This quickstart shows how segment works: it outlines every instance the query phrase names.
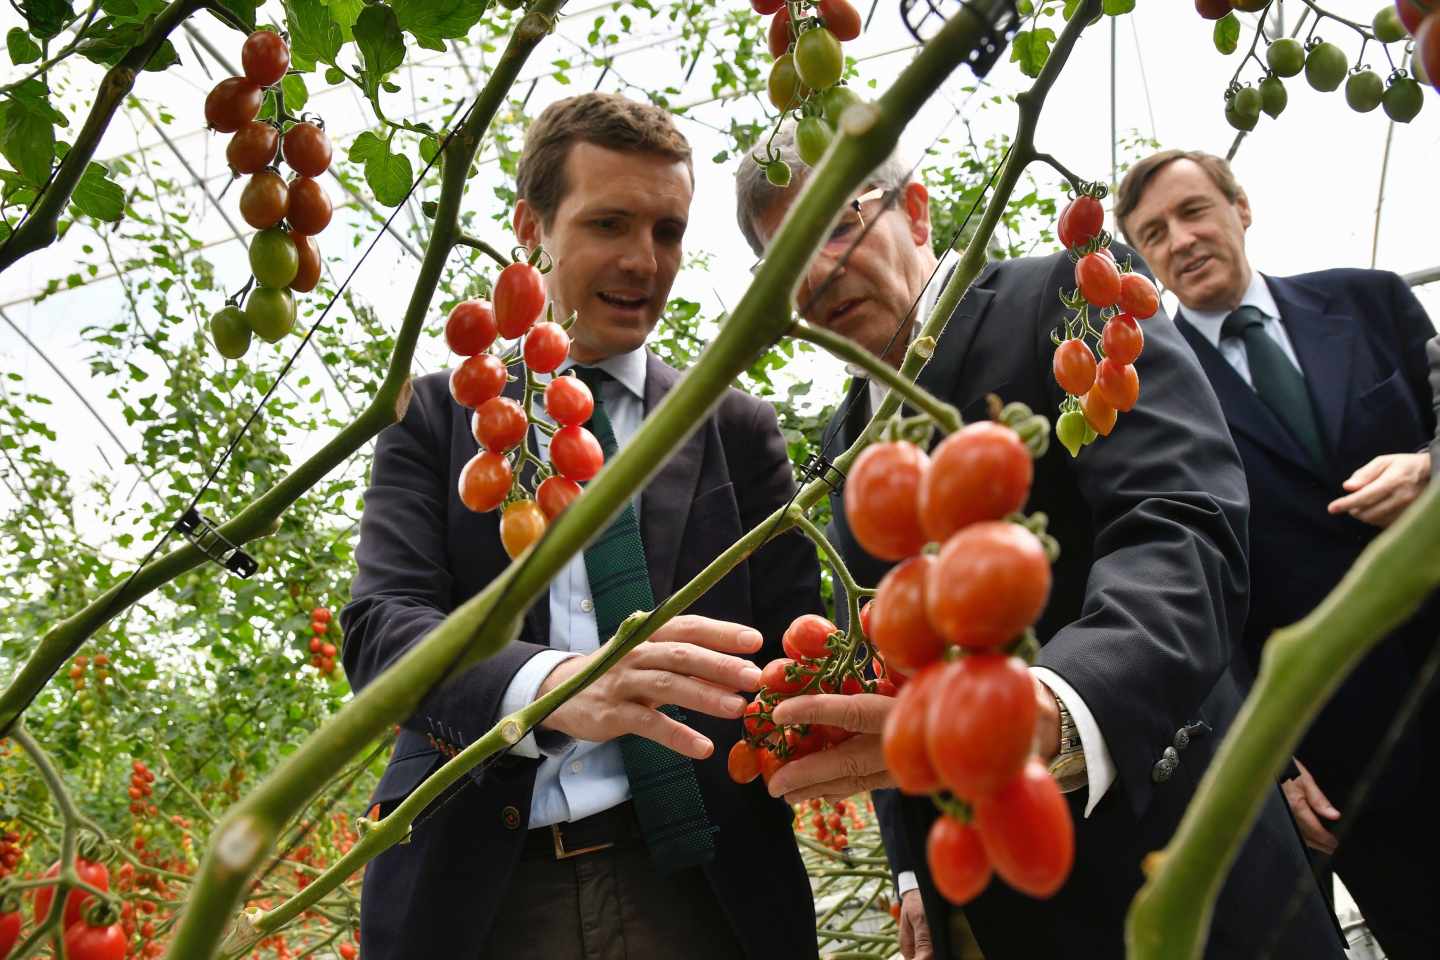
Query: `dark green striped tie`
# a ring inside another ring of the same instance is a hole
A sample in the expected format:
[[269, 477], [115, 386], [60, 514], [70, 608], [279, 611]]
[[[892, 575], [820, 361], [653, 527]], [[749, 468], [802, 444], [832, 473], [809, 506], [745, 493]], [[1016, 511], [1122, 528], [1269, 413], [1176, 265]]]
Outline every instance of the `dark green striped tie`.
[[[692, 760], [641, 736], [624, 735], [619, 742], [638, 820], [656, 867], [663, 874], [704, 863], [714, 858], [713, 828], [707, 816]], [[634, 504], [628, 503], [610, 527], [583, 552], [593, 600], [599, 638], [602, 643], [612, 637], [624, 619], [636, 611], [653, 609], [654, 600]], [[602, 400], [601, 383], [612, 378], [599, 368], [576, 367], [576, 373], [594, 393], [594, 412], [588, 426], [602, 446], [607, 463], [617, 452], [616, 439]], [[686, 718], [679, 708], [669, 704], [660, 710], [683, 724]]]

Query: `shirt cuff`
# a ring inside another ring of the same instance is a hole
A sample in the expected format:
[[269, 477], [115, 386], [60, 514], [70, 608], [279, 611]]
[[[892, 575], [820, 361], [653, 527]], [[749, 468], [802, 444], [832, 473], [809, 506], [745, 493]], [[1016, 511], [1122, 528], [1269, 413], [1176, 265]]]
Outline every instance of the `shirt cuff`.
[[902, 871], [897, 875], [896, 880], [897, 896], [902, 899], [907, 892], [918, 889], [918, 879], [915, 871]]
[[[504, 717], [524, 708], [534, 701], [544, 680], [561, 661], [580, 655], [572, 652], [552, 649], [539, 652], [524, 664], [514, 676], [502, 697], [499, 716]], [[568, 748], [573, 738], [550, 731], [532, 730], [511, 748], [512, 755], [534, 759], [557, 754]]]
[[1049, 688], [1065, 705], [1074, 720], [1085, 756], [1088, 785], [1088, 795], [1084, 816], [1088, 818], [1115, 780], [1116, 769], [1107, 744], [1094, 717], [1078, 693], [1052, 669], [1037, 666], [1031, 668], [1032, 674]]

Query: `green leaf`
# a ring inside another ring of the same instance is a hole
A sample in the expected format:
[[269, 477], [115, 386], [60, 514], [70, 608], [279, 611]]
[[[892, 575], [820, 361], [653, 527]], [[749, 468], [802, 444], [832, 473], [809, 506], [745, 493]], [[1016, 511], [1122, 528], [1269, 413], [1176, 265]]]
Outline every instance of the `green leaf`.
[[311, 0], [288, 0], [284, 3], [290, 34], [290, 47], [293, 67], [303, 72], [314, 68], [318, 62], [336, 64], [336, 58], [344, 41], [340, 26], [332, 16], [327, 5]]
[[1237, 49], [1241, 30], [1240, 21], [1231, 13], [1216, 22], [1213, 32], [1214, 45], [1218, 51], [1225, 55], [1233, 54]]
[[288, 74], [281, 80], [281, 88], [284, 95], [286, 108], [289, 113], [298, 116], [308, 101], [308, 90], [302, 76], [295, 74]]
[[327, 84], [336, 85], [343, 83], [346, 79], [345, 74], [337, 67], [332, 66], [326, 69], [324, 75], [324, 79]]
[[394, 11], [387, 4], [377, 3], [365, 7], [355, 24], [353, 33], [362, 58], [362, 80], [367, 96], [374, 101], [378, 96], [380, 84], [385, 76], [403, 63], [405, 55], [405, 43]]
[[[100, 19], [87, 31], [86, 39], [77, 46], [78, 52], [91, 61], [108, 66], [114, 66], [134, 47], [139, 43], [148, 28], [144, 22], [113, 16]], [[159, 71], [179, 62], [179, 57], [172, 43], [167, 38], [158, 48], [144, 68], [148, 71]]]
[[41, 97], [37, 100], [27, 96], [19, 96], [21, 89], [29, 88], [31, 83], [43, 86], [38, 80], [31, 80], [12, 92], [12, 98], [0, 104], [0, 152], [30, 184], [41, 185], [48, 179], [55, 153], [54, 119], [47, 98]]
[[1033, 30], [1016, 33], [1012, 45], [1011, 61], [1018, 63], [1023, 73], [1031, 78], [1038, 77], [1049, 55], [1050, 48], [1056, 38], [1054, 31], [1047, 27], [1039, 27]]
[[73, 19], [74, 13], [70, 3], [65, 0], [21, 0], [17, 8], [25, 18], [30, 28], [31, 35], [37, 40], [48, 40], [58, 35], [67, 23]]
[[392, 153], [389, 142], [371, 131], [361, 132], [352, 143], [349, 153], [350, 160], [364, 165], [366, 179], [378, 202], [386, 206], [397, 206], [404, 198], [411, 185], [413, 174], [409, 159], [402, 155]]
[[1135, 0], [1103, 0], [1102, 9], [1104, 14], [1112, 16], [1117, 16], [1131, 13], [1135, 7]]
[[119, 221], [123, 217], [125, 202], [124, 190], [107, 176], [109, 170], [101, 164], [93, 161], [88, 164], [77, 185], [72, 196], [72, 208], [82, 214], [109, 222]]
[[487, 0], [394, 0], [393, 7], [401, 28], [414, 36], [421, 47], [438, 51], [445, 51], [444, 40], [464, 38], [484, 14], [489, 4]]
[[12, 64], [19, 65], [38, 61], [42, 55], [40, 47], [25, 30], [17, 26], [10, 29], [6, 36], [6, 44]]
[[[257, 0], [215, 0], [215, 2], [227, 9], [245, 24], [247, 28], [253, 31], [256, 26], [256, 9], [258, 5]], [[220, 19], [228, 25], [227, 21], [215, 14]]]

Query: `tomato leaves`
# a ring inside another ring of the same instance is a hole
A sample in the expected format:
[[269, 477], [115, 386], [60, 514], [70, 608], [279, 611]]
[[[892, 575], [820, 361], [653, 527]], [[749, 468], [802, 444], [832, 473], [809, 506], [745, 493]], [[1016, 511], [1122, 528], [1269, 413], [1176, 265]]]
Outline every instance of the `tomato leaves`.
[[368, 131], [359, 134], [351, 146], [348, 157], [353, 161], [364, 164], [366, 181], [379, 203], [385, 206], [398, 206], [403, 200], [412, 183], [413, 175], [410, 160], [403, 154], [391, 152], [390, 140]]
[[286, 0], [285, 5], [287, 25], [293, 66], [302, 71], [313, 69], [317, 63], [335, 64], [341, 47], [346, 39], [345, 34], [356, 20], [337, 16], [344, 6], [307, 2], [303, 0]]
[[395, 11], [386, 4], [377, 3], [364, 7], [354, 25], [353, 34], [362, 59], [361, 80], [367, 97], [377, 104], [380, 86], [386, 75], [398, 68], [405, 60], [405, 43]]
[[1017, 32], [1012, 42], [1011, 53], [1011, 61], [1019, 64], [1021, 71], [1027, 76], [1033, 78], [1038, 77], [1049, 55], [1050, 49], [1056, 38], [1055, 32], [1047, 27], [1036, 27], [1035, 29]]
[[125, 208], [125, 193], [118, 183], [108, 178], [109, 168], [92, 160], [87, 166], [71, 198], [71, 211], [108, 222], [117, 222], [123, 217]]
[[1237, 51], [1241, 30], [1240, 23], [1232, 12], [1221, 19], [1217, 21], [1213, 29], [1213, 41], [1216, 48], [1222, 55], [1229, 55]]
[[489, 4], [488, 0], [397, 0], [392, 5], [401, 28], [415, 37], [419, 47], [442, 52], [446, 49], [444, 40], [464, 38], [484, 14]]
[[55, 124], [66, 126], [66, 118], [51, 106], [44, 82], [31, 78], [10, 91], [9, 98], [0, 104], [0, 152], [26, 181], [38, 186], [48, 179], [55, 152]]

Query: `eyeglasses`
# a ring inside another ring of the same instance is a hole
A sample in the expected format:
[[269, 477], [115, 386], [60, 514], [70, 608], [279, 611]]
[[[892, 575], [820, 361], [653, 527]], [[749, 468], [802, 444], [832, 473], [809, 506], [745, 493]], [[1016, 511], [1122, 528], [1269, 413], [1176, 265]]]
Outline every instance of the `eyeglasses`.
[[[841, 254], [853, 244], [865, 227], [864, 205], [883, 198], [887, 192], [885, 188], [876, 187], [854, 198], [843, 210], [839, 219], [831, 230], [823, 245], [822, 249], [829, 255], [834, 256]], [[755, 262], [750, 269], [752, 275], [758, 273], [765, 261], [761, 258]], [[876, 214], [872, 212], [872, 220]]]

